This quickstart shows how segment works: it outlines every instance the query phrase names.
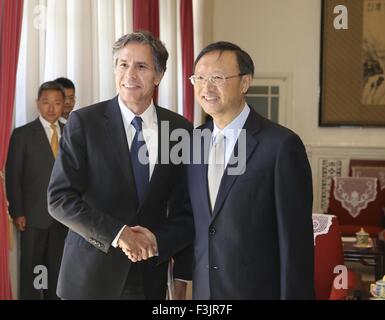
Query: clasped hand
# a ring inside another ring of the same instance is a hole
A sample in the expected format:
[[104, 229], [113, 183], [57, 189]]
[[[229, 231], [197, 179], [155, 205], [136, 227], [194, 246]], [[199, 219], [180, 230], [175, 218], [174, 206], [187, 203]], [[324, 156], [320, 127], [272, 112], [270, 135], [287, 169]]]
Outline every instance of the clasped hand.
[[156, 237], [151, 231], [144, 227], [139, 226], [131, 227], [126, 226], [123, 230], [118, 241], [118, 245], [131, 261], [134, 262], [146, 260], [156, 255], [158, 251]]

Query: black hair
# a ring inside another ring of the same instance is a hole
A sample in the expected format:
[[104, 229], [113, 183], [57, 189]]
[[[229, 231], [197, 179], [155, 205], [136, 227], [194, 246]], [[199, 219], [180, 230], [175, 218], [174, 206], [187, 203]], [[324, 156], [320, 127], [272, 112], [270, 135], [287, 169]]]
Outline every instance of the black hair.
[[44, 91], [48, 91], [51, 90], [55, 91], [59, 91], [62, 93], [64, 100], [65, 98], [65, 93], [64, 89], [62, 85], [55, 81], [47, 81], [49, 82], [45, 82], [39, 87], [38, 94], [38, 98], [39, 100], [41, 96]]
[[209, 52], [218, 51], [221, 53], [225, 51], [231, 51], [235, 52], [237, 59], [238, 66], [241, 74], [251, 74], [253, 77], [255, 69], [253, 61], [249, 54], [243, 50], [238, 46], [232, 43], [224, 41], [220, 41], [211, 44], [205, 47], [199, 54], [196, 59], [194, 63], [195, 68], [200, 59]]
[[64, 77], [61, 77], [54, 80], [54, 81], [60, 84], [63, 88], [68, 89], [73, 89], [75, 92], [75, 86], [73, 82], [69, 79]]

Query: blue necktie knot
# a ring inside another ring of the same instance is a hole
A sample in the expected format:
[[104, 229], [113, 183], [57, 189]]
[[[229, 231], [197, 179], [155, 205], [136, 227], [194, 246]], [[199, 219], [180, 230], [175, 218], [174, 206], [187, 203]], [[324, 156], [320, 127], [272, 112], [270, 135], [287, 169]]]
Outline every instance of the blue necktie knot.
[[141, 117], [135, 116], [132, 121], [131, 123], [134, 127], [137, 133], [138, 132], [142, 131], [142, 121], [143, 121]]

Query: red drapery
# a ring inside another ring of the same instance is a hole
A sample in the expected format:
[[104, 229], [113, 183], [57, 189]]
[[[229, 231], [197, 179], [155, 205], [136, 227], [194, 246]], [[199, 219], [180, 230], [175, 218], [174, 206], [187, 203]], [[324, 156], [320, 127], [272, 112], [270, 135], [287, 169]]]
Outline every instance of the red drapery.
[[189, 121], [193, 122], [194, 118], [194, 95], [193, 88], [189, 80], [189, 78], [193, 73], [194, 52], [193, 31], [193, 13], [192, 0], [181, 0], [180, 7], [181, 35], [182, 57], [182, 68], [183, 90], [183, 114]]
[[[159, 0], [133, 0], [133, 30], [135, 31], [142, 30], [146, 30], [152, 33], [155, 37], [159, 38]], [[157, 104], [158, 90], [156, 89], [154, 93], [154, 103]]]
[[1, 173], [0, 182], [0, 300], [5, 300], [12, 299], [11, 285], [9, 272], [8, 257], [9, 253], [8, 224], [8, 219], [5, 194], [4, 185], [4, 170], [11, 131], [16, 81], [16, 77], [23, 11], [23, 0], [0, 0], [0, 83], [0, 169]]
[[133, 0], [133, 30], [147, 30], [151, 32], [154, 36], [159, 37], [159, 0]]

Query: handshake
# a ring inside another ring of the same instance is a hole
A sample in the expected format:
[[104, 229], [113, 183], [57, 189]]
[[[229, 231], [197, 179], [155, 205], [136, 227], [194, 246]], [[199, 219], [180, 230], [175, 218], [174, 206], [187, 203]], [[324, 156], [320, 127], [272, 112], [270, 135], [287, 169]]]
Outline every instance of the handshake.
[[131, 227], [125, 226], [119, 238], [118, 243], [118, 247], [122, 249], [122, 250], [132, 262], [146, 260], [154, 256], [158, 253], [157, 241], [155, 235], [151, 231], [144, 227], [139, 226]]

